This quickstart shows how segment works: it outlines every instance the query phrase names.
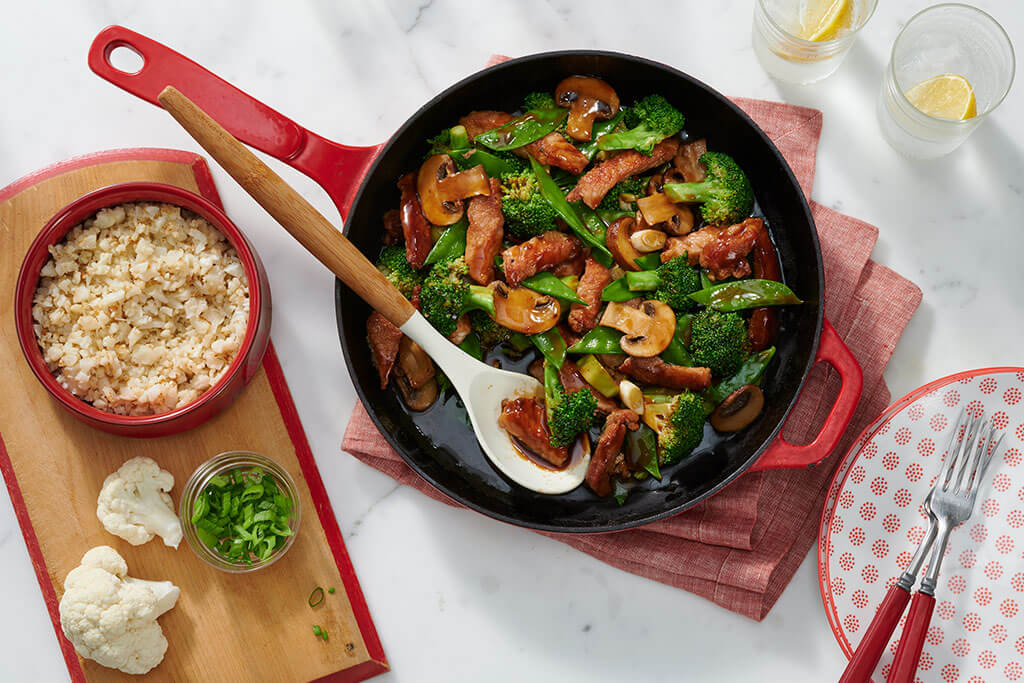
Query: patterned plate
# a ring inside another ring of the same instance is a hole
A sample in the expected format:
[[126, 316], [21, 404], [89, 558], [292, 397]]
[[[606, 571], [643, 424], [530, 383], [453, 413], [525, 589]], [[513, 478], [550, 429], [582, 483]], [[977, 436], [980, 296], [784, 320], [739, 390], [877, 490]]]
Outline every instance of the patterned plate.
[[[953, 424], [962, 408], [972, 415], [987, 413], [998, 428], [1006, 430], [1006, 438], [980, 491], [974, 515], [951, 535], [936, 591], [936, 605], [918, 670], [919, 680], [974, 683], [1024, 680], [1024, 622], [1019, 616], [1024, 600], [1024, 368], [991, 368], [957, 374], [926, 385], [894, 403], [858, 439], [835, 474], [822, 514], [818, 548], [819, 578], [826, 614], [843, 652], [850, 658], [888, 589], [907, 566], [928, 525], [921, 504], [937, 474]], [[905, 616], [881, 659], [875, 680], [883, 680], [888, 673]]]

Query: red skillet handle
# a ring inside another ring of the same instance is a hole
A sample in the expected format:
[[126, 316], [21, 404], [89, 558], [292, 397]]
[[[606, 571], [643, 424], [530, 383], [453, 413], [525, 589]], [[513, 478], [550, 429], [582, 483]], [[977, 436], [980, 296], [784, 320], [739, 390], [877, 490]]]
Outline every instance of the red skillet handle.
[[910, 591], [895, 583], [889, 590], [856, 650], [841, 678], [839, 683], [869, 683], [873, 672], [886, 646], [889, 641], [910, 598]]
[[[123, 27], [114, 25], [101, 30], [89, 48], [88, 65], [98, 75], [130, 93], [158, 106], [157, 97], [166, 86], [172, 85], [197, 104], [238, 139], [290, 165], [314, 179], [330, 194], [344, 217], [356, 189], [379, 147], [349, 147], [332, 142], [301, 127], [291, 120], [243, 92], [186, 57], [147, 37]], [[144, 61], [139, 71], [130, 73], [115, 68], [110, 61], [111, 52], [120, 47], [130, 49]]]
[[842, 384], [838, 397], [815, 440], [804, 446], [794, 446], [779, 436], [750, 469], [750, 471], [781, 468], [800, 468], [815, 464], [827, 457], [838, 444], [855, 411], [862, 393], [863, 383], [863, 374], [858, 362], [830, 323], [825, 319], [815, 362], [828, 362], [838, 371]]
[[909, 612], [886, 683], [912, 683], [915, 679], [915, 675], [935, 603], [935, 597], [918, 591], [913, 595]]

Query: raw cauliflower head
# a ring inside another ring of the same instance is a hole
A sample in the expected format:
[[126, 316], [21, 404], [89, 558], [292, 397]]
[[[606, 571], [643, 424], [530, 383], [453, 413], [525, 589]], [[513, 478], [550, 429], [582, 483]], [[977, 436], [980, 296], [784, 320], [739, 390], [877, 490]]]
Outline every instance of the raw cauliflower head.
[[128, 577], [126, 561], [110, 546], [99, 546], [87, 551], [80, 564], [67, 575], [59, 608], [63, 632], [81, 656], [129, 674], [145, 674], [161, 662], [169, 645], [156, 619], [176, 604], [180, 590], [169, 581], [147, 581]]
[[167, 546], [177, 548], [183, 536], [181, 523], [174, 511], [172, 499], [168, 494], [174, 484], [173, 474], [161, 469], [153, 459], [146, 457], [135, 457], [124, 463], [120, 468], [105, 479], [97, 501], [97, 517], [107, 531], [135, 545], [146, 543], [158, 534]]

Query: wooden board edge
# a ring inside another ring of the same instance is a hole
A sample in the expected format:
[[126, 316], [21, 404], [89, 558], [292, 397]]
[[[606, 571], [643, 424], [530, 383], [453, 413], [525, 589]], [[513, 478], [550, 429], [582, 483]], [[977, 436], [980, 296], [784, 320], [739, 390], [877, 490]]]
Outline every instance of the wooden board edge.
[[[263, 360], [263, 366], [289, 436], [295, 448], [298, 460], [321, 524], [337, 566], [359, 630], [371, 659], [362, 664], [376, 663], [380, 668], [362, 677], [352, 678], [345, 676], [334, 679], [327, 677], [318, 680], [358, 681], [388, 670], [389, 666], [367, 604], [346, 547], [324, 485], [300, 420], [275, 349], [271, 342]], [[347, 674], [347, 669], [337, 674]]]

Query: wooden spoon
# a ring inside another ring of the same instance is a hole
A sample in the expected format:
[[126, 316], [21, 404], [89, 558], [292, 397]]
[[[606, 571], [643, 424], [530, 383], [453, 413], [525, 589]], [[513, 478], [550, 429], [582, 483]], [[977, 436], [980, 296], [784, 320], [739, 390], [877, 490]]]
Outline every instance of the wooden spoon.
[[589, 452], [562, 471], [544, 468], [518, 453], [507, 432], [498, 426], [502, 399], [520, 396], [543, 396], [543, 386], [531, 376], [497, 369], [474, 359], [442, 336], [348, 239], [294, 189], [200, 108], [175, 88], [167, 87], [159, 94], [158, 101], [216, 161], [300, 243], [358, 295], [421, 346], [443, 370], [463, 400], [478, 440], [489, 459], [500, 471], [521, 486], [544, 494], [560, 494], [571, 490], [582, 484], [590, 459]]

